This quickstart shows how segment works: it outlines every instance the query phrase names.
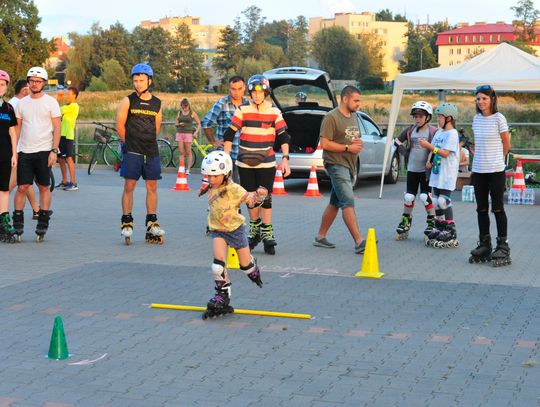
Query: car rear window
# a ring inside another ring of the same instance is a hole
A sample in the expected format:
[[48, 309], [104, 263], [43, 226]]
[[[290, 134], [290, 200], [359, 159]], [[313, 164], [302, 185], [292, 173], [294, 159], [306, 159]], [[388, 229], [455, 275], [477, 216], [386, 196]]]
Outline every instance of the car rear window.
[[[306, 85], [299, 86], [291, 84], [288, 84], [272, 89], [274, 96], [282, 108], [297, 107], [313, 108], [320, 107], [331, 109], [333, 108], [332, 101], [326, 91], [316, 86]], [[307, 100], [296, 103], [296, 96], [301, 91], [305, 96]]]

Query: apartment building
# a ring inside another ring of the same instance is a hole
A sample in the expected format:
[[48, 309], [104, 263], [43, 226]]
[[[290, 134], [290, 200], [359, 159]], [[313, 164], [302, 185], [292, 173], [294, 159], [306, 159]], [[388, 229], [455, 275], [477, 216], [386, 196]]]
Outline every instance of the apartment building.
[[219, 79], [212, 67], [212, 60], [216, 52], [217, 47], [219, 43], [220, 31], [226, 27], [225, 25], [209, 25], [201, 24], [199, 17], [186, 16], [182, 17], [168, 17], [162, 18], [157, 21], [144, 20], [139, 24], [143, 28], [151, 29], [149, 28], [159, 27], [175, 35], [178, 25], [185, 24], [190, 28], [194, 41], [197, 45], [197, 51], [200, 52], [203, 58], [203, 64], [210, 74], [210, 87], [219, 83]]
[[374, 13], [366, 12], [360, 13], [335, 13], [333, 18], [314, 17], [309, 19], [309, 37], [312, 38], [316, 33], [322, 29], [334, 26], [341, 26], [357, 38], [369, 33], [377, 35], [381, 41], [383, 57], [383, 70], [386, 74], [385, 81], [391, 81], [399, 73], [399, 62], [402, 58], [407, 46], [407, 22], [399, 22], [376, 21]]
[[[442, 32], [438, 34], [436, 43], [438, 46], [438, 63], [442, 66], [451, 66], [459, 64], [477, 55], [493, 48], [503, 42], [510, 42], [516, 40], [515, 28], [512, 24], [508, 24], [501, 21], [495, 23], [477, 22], [471, 25], [467, 23], [458, 23], [457, 28], [453, 30]], [[540, 28], [535, 28], [536, 36], [535, 41], [530, 43], [533, 49], [540, 55]]]

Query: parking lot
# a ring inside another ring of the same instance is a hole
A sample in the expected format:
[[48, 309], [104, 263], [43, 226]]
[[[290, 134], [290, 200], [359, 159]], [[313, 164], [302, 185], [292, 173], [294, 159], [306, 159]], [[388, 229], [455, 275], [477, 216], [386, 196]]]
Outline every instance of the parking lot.
[[[263, 289], [258, 288], [239, 272], [233, 271], [232, 305], [239, 308], [312, 314], [311, 320], [235, 315], [202, 322], [200, 313], [149, 309], [150, 302], [204, 306], [213, 293], [210, 241], [205, 235], [207, 199], [197, 197], [200, 175], [189, 176], [190, 192], [171, 191], [177, 174], [165, 173], [159, 189], [159, 220], [166, 233], [164, 246], [144, 244], [144, 188], [136, 190], [134, 211], [135, 231], [132, 246], [124, 246], [119, 230], [122, 180], [112, 171], [99, 170], [89, 177], [80, 170], [79, 192], [54, 192], [51, 225], [44, 244], [35, 244], [34, 223], [27, 212], [23, 244], [1, 245], [0, 285], [1, 359], [0, 406], [176, 406], [539, 406], [540, 279], [537, 232], [540, 226], [539, 206], [507, 206], [513, 265], [503, 268], [468, 264], [468, 252], [477, 245], [476, 207], [455, 197], [454, 209], [460, 246], [454, 249], [434, 249], [423, 247], [424, 210], [417, 204], [409, 241], [394, 241], [394, 234], [401, 215], [404, 182], [385, 186], [383, 199], [378, 199], [378, 180], [367, 180], [355, 191], [360, 228], [365, 235], [371, 226], [377, 231], [379, 267], [386, 276], [378, 281], [353, 278], [363, 262], [339, 217], [328, 235], [337, 249], [316, 248], [311, 245], [329, 196], [329, 184], [319, 183], [323, 198], [304, 198], [306, 180], [285, 181], [288, 196], [274, 197], [274, 224], [278, 243], [276, 256], [265, 255], [260, 245], [254, 252], [262, 269]], [[55, 315], [62, 315], [71, 359], [60, 361], [46, 359]]]

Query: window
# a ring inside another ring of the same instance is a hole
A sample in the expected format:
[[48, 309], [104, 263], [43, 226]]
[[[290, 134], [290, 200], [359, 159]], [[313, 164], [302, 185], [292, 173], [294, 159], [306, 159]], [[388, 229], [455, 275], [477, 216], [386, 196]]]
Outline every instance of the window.
[[480, 35], [480, 42], [484, 42], [484, 35]]
[[498, 40], [500, 43], [502, 38], [501, 34], [498, 34]]
[[449, 54], [449, 55], [453, 55], [453, 51], [455, 51], [451, 48], [450, 47]]
[[452, 42], [452, 36], [449, 36], [448, 39], [449, 44], [453, 43]]
[[460, 38], [459, 34], [456, 38], [456, 43], [459, 44], [460, 42]]
[[453, 65], [453, 61], [450, 61], [449, 64], [451, 67]]
[[364, 125], [366, 131], [366, 135], [379, 136], [380, 138], [381, 134], [379, 130], [376, 125], [366, 118], [362, 116], [362, 121]]
[[467, 48], [467, 55], [469, 55], [471, 51], [470, 48]]
[[490, 35], [490, 42], [493, 42], [494, 40], [494, 36], [492, 35]]
[[461, 48], [458, 48], [456, 51], [457, 55], [461, 55]]
[[469, 37], [467, 34], [465, 37], [465, 42], [468, 43], [469, 41]]
[[477, 42], [477, 38], [475, 34], [473, 37], [473, 43], [476, 43]]

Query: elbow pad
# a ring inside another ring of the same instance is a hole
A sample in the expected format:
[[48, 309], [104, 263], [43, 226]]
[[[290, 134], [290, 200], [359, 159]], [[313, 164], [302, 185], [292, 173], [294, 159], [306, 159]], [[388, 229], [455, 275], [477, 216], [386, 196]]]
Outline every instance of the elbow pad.
[[232, 127], [228, 127], [224, 134], [224, 141], [227, 141], [232, 142], [237, 132]]
[[284, 144], [288, 144], [289, 143], [291, 138], [289, 134], [286, 131], [277, 136], [276, 140], [276, 144], [280, 147]]

